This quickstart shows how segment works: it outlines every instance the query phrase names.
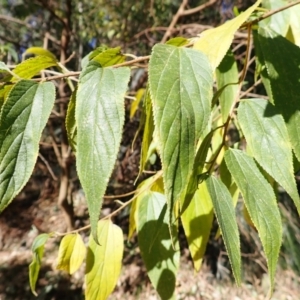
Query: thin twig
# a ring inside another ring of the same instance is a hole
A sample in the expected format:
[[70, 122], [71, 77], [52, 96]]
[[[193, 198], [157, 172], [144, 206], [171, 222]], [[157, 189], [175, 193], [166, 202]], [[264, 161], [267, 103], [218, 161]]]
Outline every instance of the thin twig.
[[43, 162], [47, 168], [50, 174], [54, 181], [57, 181], [58, 179], [51, 168], [48, 162], [40, 152], [38, 155], [39, 157]]
[[176, 14], [174, 15], [172, 20], [170, 24], [161, 41], [161, 43], [165, 43], [171, 34], [171, 32], [175, 26], [178, 21], [178, 20], [182, 15], [182, 14], [184, 11], [184, 9], [188, 2], [188, 0], [183, 0]]
[[197, 13], [214, 4], [219, 0], [211, 0], [207, 2], [194, 8], [183, 11], [181, 15], [184, 16], [193, 14]]
[[279, 8], [268, 12], [261, 16], [251, 21], [247, 22], [243, 24], [242, 24], [240, 28], [248, 27], [249, 25], [253, 26], [252, 25], [256, 24], [261, 21], [275, 14], [285, 10], [296, 5], [300, 4], [300, 0], [298, 0], [298, 1], [290, 3], [285, 6]]

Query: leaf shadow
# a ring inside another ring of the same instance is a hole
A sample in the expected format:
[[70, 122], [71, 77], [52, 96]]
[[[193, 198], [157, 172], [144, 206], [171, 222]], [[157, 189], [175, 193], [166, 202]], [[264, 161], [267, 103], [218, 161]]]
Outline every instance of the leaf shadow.
[[146, 222], [138, 232], [139, 247], [140, 247], [142, 257], [147, 269], [151, 281], [153, 285], [162, 299], [171, 299], [175, 291], [176, 275], [177, 264], [175, 256], [180, 254], [174, 250], [172, 244], [168, 226], [165, 222], [158, 226], [156, 220], [151, 220]]

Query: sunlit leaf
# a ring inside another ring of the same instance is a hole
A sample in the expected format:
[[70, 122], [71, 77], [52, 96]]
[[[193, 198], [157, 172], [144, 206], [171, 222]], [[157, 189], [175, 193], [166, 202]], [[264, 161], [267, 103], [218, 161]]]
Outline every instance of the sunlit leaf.
[[187, 208], [181, 216], [182, 223], [188, 243], [192, 258], [194, 263], [194, 267], [196, 271], [199, 271], [202, 263], [203, 258], [209, 238], [212, 225], [213, 217], [213, 207], [211, 199], [207, 190], [206, 183], [204, 182], [199, 185], [198, 191], [197, 189], [192, 200]]
[[174, 37], [176, 38], [172, 38], [166, 42], [166, 44], [178, 47], [187, 45], [189, 41], [185, 38], [181, 37]]
[[[176, 275], [179, 263], [179, 251], [174, 251], [168, 226], [168, 219], [166, 213], [163, 219], [160, 218], [163, 210], [166, 206], [166, 199], [164, 195], [156, 192], [149, 192], [140, 203], [138, 217], [139, 215], [138, 228], [138, 241], [142, 257], [147, 269], [147, 273], [150, 279], [152, 284], [162, 299], [175, 299], [174, 293], [176, 280]], [[178, 242], [176, 239], [176, 248], [178, 248]]]
[[126, 57], [121, 53], [120, 48], [121, 47], [117, 47], [115, 48], [111, 48], [107, 49], [102, 52], [91, 58], [92, 61], [96, 61], [97, 62], [103, 67], [107, 67], [111, 66], [124, 62]]
[[124, 118], [124, 97], [129, 79], [130, 71], [128, 68], [103, 68], [96, 62], [92, 61], [81, 74], [76, 97], [76, 110], [75, 114], [77, 125], [77, 167], [78, 175], [86, 196], [91, 224], [92, 232], [95, 239], [97, 238], [96, 230], [102, 203], [102, 198], [104, 194], [117, 157], [118, 152], [123, 130]]
[[228, 190], [224, 184], [218, 179], [212, 176], [210, 176], [206, 181], [207, 186], [210, 196], [212, 200], [214, 209], [225, 245], [232, 268], [235, 279], [237, 284], [239, 285], [241, 281], [241, 261], [240, 242], [239, 235], [235, 213], [235, 210], [231, 196]]
[[54, 54], [48, 50], [40, 47], [31, 47], [27, 49], [26, 48], [25, 54], [33, 54], [37, 56], [42, 56], [47, 57], [54, 61], [57, 60]]
[[207, 30], [201, 33], [201, 37], [194, 43], [194, 48], [201, 51], [207, 55], [214, 71], [218, 65], [219, 65], [223, 58], [226, 54], [233, 40], [235, 33], [244, 22], [249, 18], [253, 11], [257, 8], [261, 1], [262, 0], [257, 0], [255, 4], [250, 7], [245, 11], [233, 19], [228, 21], [222, 25], [218, 27]]
[[138, 109], [139, 105], [145, 94], [145, 90], [146, 89], [142, 88], [140, 89], [136, 92], [135, 99], [131, 104], [130, 109], [130, 119], [132, 119]]
[[40, 73], [41, 71], [50, 67], [57, 66], [58, 66], [56, 59], [46, 56], [35, 56], [37, 57], [30, 58], [24, 61], [18, 65], [16, 67], [13, 71], [13, 73], [17, 75], [17, 77], [14, 77], [13, 81], [16, 81], [20, 79], [29, 79]]
[[89, 237], [89, 245], [87, 254], [86, 269], [86, 274], [85, 278], [86, 284], [86, 288], [85, 292], [86, 300], [105, 300], [113, 290], [117, 282], [121, 270], [123, 251], [123, 234], [121, 228], [111, 222], [111, 220], [102, 220], [98, 222], [98, 240], [100, 245], [96, 243], [92, 235]]
[[169, 212], [170, 212], [169, 221], [171, 224], [173, 217], [172, 213], [175, 203], [180, 197], [187, 187], [193, 168], [194, 159], [196, 152], [197, 143], [201, 135], [207, 124], [210, 115], [210, 111], [212, 91], [212, 71], [205, 55], [193, 49], [180, 48], [169, 45], [156, 44], [153, 49], [149, 65], [149, 76], [150, 90], [153, 107], [154, 121], [159, 153], [161, 158], [164, 177], [165, 192], [168, 200]]
[[78, 233], [74, 234], [69, 234], [63, 237], [60, 244], [57, 262], [57, 269], [67, 271], [70, 275], [76, 272], [82, 264], [86, 254], [86, 248], [80, 235]]
[[36, 296], [38, 295], [37, 294], [35, 290], [36, 284], [38, 277], [42, 259], [44, 252], [44, 246], [50, 236], [50, 234], [45, 234], [45, 233], [37, 236], [34, 241], [32, 247], [33, 256], [33, 260], [29, 266], [29, 278], [30, 286], [32, 293]]
[[144, 103], [143, 111], [145, 120], [145, 123], [143, 131], [143, 137], [141, 149], [140, 164], [140, 172], [142, 172], [145, 168], [148, 161], [149, 155], [149, 151], [151, 143], [153, 140], [154, 124], [152, 107], [150, 95], [149, 91], [147, 88]]
[[55, 96], [55, 88], [52, 82], [46, 82], [38, 84], [32, 81], [22, 80], [17, 83], [12, 89], [7, 99], [3, 105], [0, 118], [0, 212], [4, 209], [21, 190], [30, 178], [37, 158], [41, 134], [46, 124], [54, 104]]
[[281, 115], [279, 115], [273, 105], [262, 99], [249, 99], [241, 102], [238, 111], [238, 119], [241, 127], [244, 134], [250, 151], [254, 157], [266, 172], [269, 174], [286, 190], [293, 200], [300, 214], [300, 201], [293, 172], [293, 165], [292, 152], [287, 130], [284, 120]]
[[274, 281], [277, 262], [282, 241], [282, 228], [280, 214], [277, 204], [274, 192], [271, 186], [261, 173], [255, 163], [254, 159], [242, 151], [231, 149], [227, 151], [226, 150], [225, 159], [229, 169], [243, 196], [247, 210], [259, 234], [263, 246], [267, 261], [272, 291], [274, 287]]

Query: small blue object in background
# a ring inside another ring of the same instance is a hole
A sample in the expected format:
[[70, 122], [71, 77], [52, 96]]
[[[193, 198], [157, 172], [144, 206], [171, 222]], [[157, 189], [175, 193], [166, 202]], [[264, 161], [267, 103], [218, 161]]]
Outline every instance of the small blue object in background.
[[221, 1], [220, 12], [221, 18], [223, 23], [233, 18], [234, 16], [233, 9], [234, 3], [233, 5], [233, 0], [223, 0]]

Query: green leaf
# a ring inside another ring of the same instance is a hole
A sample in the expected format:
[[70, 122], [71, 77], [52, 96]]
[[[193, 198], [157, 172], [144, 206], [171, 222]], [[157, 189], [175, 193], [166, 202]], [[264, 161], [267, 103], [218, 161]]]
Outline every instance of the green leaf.
[[77, 89], [75, 89], [72, 94], [70, 98], [70, 100], [68, 106], [66, 118], [66, 127], [68, 139], [70, 145], [73, 151], [76, 153], [77, 135], [77, 125], [75, 117], [76, 101], [76, 97]]
[[259, 28], [256, 44], [259, 44], [262, 55], [260, 56], [261, 64], [266, 67], [268, 76], [266, 79], [266, 74], [262, 74], [264, 78], [270, 82], [271, 94], [269, 92], [269, 97], [273, 98], [273, 101], [276, 108], [277, 112], [282, 114], [286, 123], [289, 136], [292, 146], [296, 156], [300, 161], [300, 132], [299, 128], [300, 118], [300, 103], [299, 99], [300, 81], [300, 48], [293, 44], [283, 37], [276, 34], [275, 32], [268, 28]]
[[40, 47], [29, 47], [25, 52], [25, 54], [33, 54], [37, 56], [42, 56], [47, 57], [53, 61], [57, 61], [57, 60], [54, 54], [48, 50]]
[[[162, 299], [175, 299], [174, 292], [175, 291], [176, 275], [179, 264], [179, 251], [174, 251], [171, 240], [168, 225], [167, 215], [164, 216], [163, 222], [159, 224], [159, 218], [164, 208], [165, 208], [166, 200], [165, 196], [156, 192], [149, 192], [140, 203], [138, 215], [139, 216], [138, 227], [138, 241], [142, 257], [152, 284]], [[176, 248], [178, 248], [178, 240], [176, 240]]]
[[32, 247], [33, 256], [33, 260], [29, 266], [29, 276], [30, 286], [32, 293], [36, 296], [38, 295], [37, 294], [35, 290], [36, 284], [38, 277], [42, 259], [44, 251], [44, 246], [51, 234], [45, 234], [45, 233], [37, 236], [34, 241]]
[[282, 241], [282, 228], [280, 214], [276, 201], [276, 197], [271, 186], [261, 173], [252, 157], [251, 157], [239, 150], [229, 149], [225, 154], [225, 160], [228, 167], [243, 196], [246, 207], [252, 221], [258, 231], [264, 250], [266, 257], [270, 276], [271, 290], [274, 288], [274, 281], [277, 262]]
[[86, 69], [81, 73], [76, 98], [76, 110], [75, 114], [77, 125], [77, 167], [78, 175], [86, 196], [91, 223], [92, 233], [96, 240], [97, 237], [96, 230], [102, 203], [102, 198], [104, 194], [116, 160], [122, 135], [124, 120], [124, 97], [129, 79], [130, 73], [129, 68], [102, 68], [98, 62], [90, 62]]
[[184, 46], [188, 44], [189, 42], [186, 38], [180, 37], [174, 37], [176, 38], [172, 38], [166, 42], [166, 44], [178, 47]]
[[14, 77], [13, 81], [17, 81], [21, 78], [22, 79], [29, 79], [40, 73], [40, 71], [41, 71], [50, 67], [57, 66], [58, 66], [56, 59], [46, 56], [35, 56], [37, 57], [30, 58], [17, 65], [13, 72], [16, 76]]
[[205, 137], [201, 143], [200, 146], [197, 151], [195, 156], [193, 170], [185, 193], [183, 196], [183, 200], [181, 200], [181, 205], [180, 209], [181, 215], [185, 210], [189, 205], [195, 193], [198, 188], [199, 181], [203, 181], [202, 176], [205, 174], [202, 174], [205, 163], [211, 143], [214, 132], [215, 131], [210, 131]]
[[131, 104], [130, 109], [130, 119], [131, 121], [135, 114], [138, 109], [142, 99], [145, 98], [145, 89], [143, 88], [141, 88], [136, 92], [135, 99]]
[[113, 224], [110, 220], [102, 220], [98, 222], [98, 237], [99, 245], [95, 242], [92, 234], [89, 239], [89, 245], [87, 255], [85, 283], [86, 281], [85, 300], [105, 300], [113, 290], [116, 284], [121, 271], [123, 251], [123, 234], [121, 228]]
[[211, 199], [207, 190], [206, 183], [204, 182], [200, 184], [199, 183], [199, 187], [189, 205], [185, 211], [181, 216], [182, 223], [188, 243], [192, 258], [194, 263], [194, 267], [196, 271], [199, 271], [202, 263], [203, 258], [209, 238], [213, 220], [213, 207]]
[[118, 47], [114, 48], [110, 48], [100, 53], [92, 58], [91, 60], [94, 61], [98, 62], [103, 68], [111, 66], [124, 62], [126, 57], [121, 53], [120, 48], [121, 47]]
[[226, 86], [219, 98], [221, 107], [221, 112], [223, 123], [225, 123], [227, 119], [231, 109], [232, 105], [236, 99], [239, 87], [238, 86], [238, 71], [236, 62], [233, 54], [230, 49], [225, 56], [216, 70], [217, 87], [220, 89]]
[[7, 99], [3, 105], [0, 118], [0, 213], [21, 190], [27, 182], [31, 175], [37, 158], [41, 134], [46, 124], [55, 100], [55, 88], [52, 82], [46, 82], [38, 84], [32, 81], [22, 80], [17, 83], [12, 89]]
[[138, 187], [138, 191], [135, 195], [135, 198], [136, 197], [132, 203], [130, 211], [129, 222], [129, 229], [128, 238], [129, 240], [132, 236], [137, 227], [138, 219], [139, 219], [138, 215], [139, 207], [140, 203], [145, 196], [150, 192], [148, 191], [155, 191], [164, 194], [162, 177], [157, 178], [156, 176], [153, 176], [149, 178], [140, 183]]
[[214, 209], [218, 222], [231, 265], [236, 282], [239, 285], [241, 281], [241, 261], [240, 244], [238, 228], [235, 214], [235, 210], [234, 206], [233, 201], [229, 192], [225, 185], [218, 179], [212, 176], [206, 180], [207, 187], [212, 200]]
[[209, 120], [213, 82], [212, 71], [205, 55], [192, 49], [173, 47], [175, 46], [158, 44], [154, 46], [149, 65], [149, 79], [155, 126], [155, 134], [157, 138], [159, 152], [161, 157], [165, 189], [170, 213], [169, 222], [171, 223], [173, 219], [173, 208], [175, 203], [180, 197], [187, 187], [193, 168], [194, 159], [196, 152], [197, 143]]
[[257, 0], [255, 4], [250, 7], [244, 12], [240, 14], [240, 15], [218, 27], [207, 30], [201, 33], [201, 37], [194, 43], [194, 48], [201, 51], [206, 54], [214, 71], [218, 65], [219, 65], [223, 58], [226, 54], [233, 40], [235, 32], [239, 29], [242, 24], [249, 18], [253, 11], [257, 8], [261, 1], [262, 0]]
[[59, 270], [63, 270], [71, 274], [75, 273], [79, 268], [82, 264], [86, 254], [86, 249], [83, 241], [80, 235], [78, 233], [74, 234], [69, 234], [63, 237], [59, 247], [58, 260], [56, 268]]
[[264, 170], [274, 178], [287, 192], [293, 200], [300, 214], [300, 201], [293, 172], [293, 163], [292, 152], [287, 130], [283, 119], [281, 115], [277, 114], [276, 109], [273, 105], [262, 99], [249, 99], [241, 102], [238, 111], [238, 119], [241, 127], [244, 134], [250, 151], [254, 157]]
[[151, 100], [150, 94], [148, 89], [147, 88], [146, 92], [144, 104], [145, 123], [143, 133], [143, 137], [141, 149], [140, 164], [140, 172], [141, 172], [145, 169], [149, 156], [149, 150], [151, 143], [153, 139], [154, 125], [153, 114]]

